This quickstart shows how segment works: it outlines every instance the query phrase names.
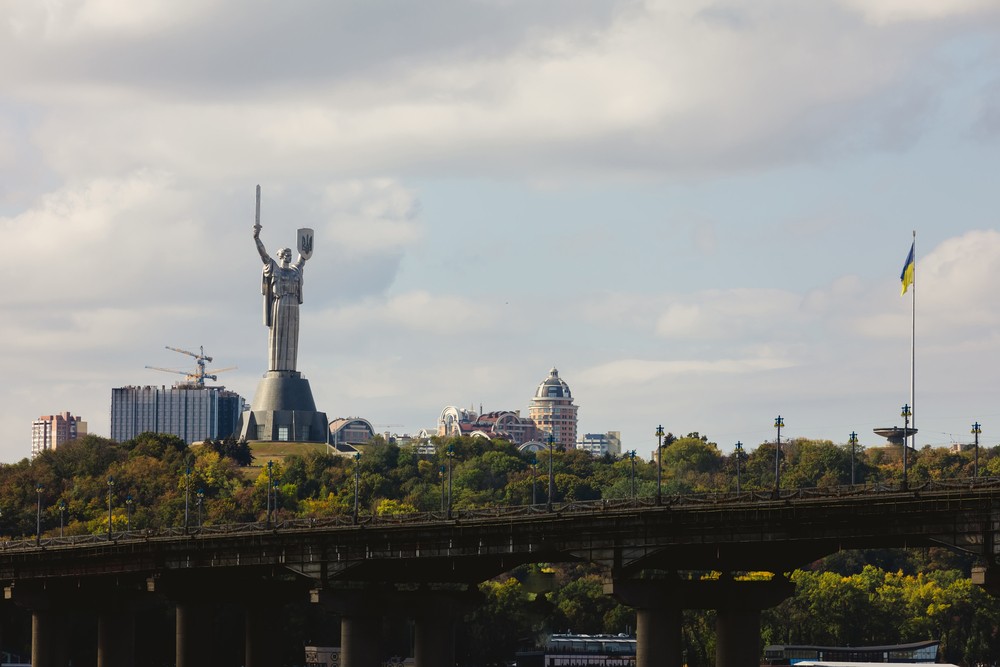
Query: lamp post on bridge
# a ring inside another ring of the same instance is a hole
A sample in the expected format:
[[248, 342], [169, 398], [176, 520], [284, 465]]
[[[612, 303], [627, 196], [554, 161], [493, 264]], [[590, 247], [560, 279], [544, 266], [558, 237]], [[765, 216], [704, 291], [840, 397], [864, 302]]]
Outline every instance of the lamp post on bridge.
[[203, 488], [199, 488], [196, 494], [197, 499], [196, 503], [198, 510], [198, 515], [197, 527], [200, 529], [202, 525], [202, 511], [204, 499], [205, 494]]
[[554, 435], [550, 432], [548, 436], [549, 455], [548, 466], [548, 483], [547, 506], [547, 511], [552, 511], [553, 507], [554, 485], [553, 459], [554, 453]]
[[532, 471], [532, 504], [533, 506], [537, 504], [537, 456], [534, 454], [532, 454], [532, 458], [530, 464]]
[[41, 483], [37, 483], [36, 486], [37, 501], [36, 510], [36, 546], [40, 545], [41, 521], [41, 498], [44, 487]]
[[904, 426], [902, 448], [903, 473], [902, 488], [904, 490], [908, 489], [908, 444], [907, 444], [909, 429], [909, 420], [912, 414], [909, 404], [904, 404], [901, 409], [901, 414], [904, 418]]
[[274, 524], [276, 528], [281, 520], [281, 514], [279, 511], [278, 502], [279, 484], [277, 480], [275, 480], [272, 485], [273, 500], [274, 514]]
[[188, 531], [189, 523], [189, 495], [190, 481], [191, 467], [189, 462], [185, 466], [185, 494], [184, 517], [184, 524], [183, 526], [185, 535]]
[[849, 437], [850, 450], [851, 456], [851, 484], [852, 486], [856, 484], [855, 473], [855, 464], [856, 448], [858, 441], [858, 437], [856, 432], [852, 431]]
[[975, 438], [974, 445], [975, 449], [974, 460], [974, 477], [978, 478], [979, 441], [979, 436], [981, 433], [981, 425], [976, 421], [972, 426], [971, 432]]
[[634, 505], [636, 498], [636, 479], [635, 481], [636, 465], [635, 460], [636, 456], [636, 452], [634, 449], [627, 453], [630, 460], [630, 483], [631, 499]]
[[445, 512], [446, 508], [445, 501], [445, 488], [446, 466], [442, 464], [439, 469], [440, 489], [441, 502], [440, 505], [441, 512]]
[[743, 453], [743, 445], [741, 441], [738, 441], [735, 445], [736, 469], [736, 491], [738, 495], [741, 494], [741, 461]]
[[113, 476], [109, 476], [107, 481], [108, 489], [108, 541], [111, 541], [112, 537], [112, 519], [113, 497], [113, 492], [115, 484]]
[[130, 532], [131, 530], [131, 515], [133, 504], [133, 499], [130, 493], [126, 498], [125, 503], [126, 507], [127, 527], [127, 531]]
[[58, 508], [60, 516], [60, 537], [64, 537], [64, 516], [66, 508], [65, 500], [60, 499], [58, 504]]
[[354, 492], [353, 523], [357, 525], [359, 513], [360, 470], [361, 453], [357, 451], [354, 456], [354, 461], [355, 465], [354, 474], [355, 479]]
[[266, 527], [271, 528], [271, 517], [272, 507], [271, 498], [273, 482], [273, 460], [269, 460], [267, 463], [267, 472], [268, 476], [267, 493], [266, 520]]
[[656, 505], [660, 505], [662, 501], [662, 441], [665, 433], [662, 425], [658, 425], [655, 434], [658, 439], [658, 443], [656, 455], [657, 463], [657, 485], [655, 501]]
[[448, 485], [447, 502], [446, 515], [447, 519], [451, 519], [452, 515], [452, 476], [453, 460], [455, 456], [454, 448], [454, 444], [449, 444], [446, 453], [448, 464]]
[[781, 430], [784, 425], [784, 420], [780, 415], [775, 418], [774, 425], [777, 431], [775, 458], [775, 473], [774, 490], [776, 496], [780, 491], [780, 469], [781, 447]]

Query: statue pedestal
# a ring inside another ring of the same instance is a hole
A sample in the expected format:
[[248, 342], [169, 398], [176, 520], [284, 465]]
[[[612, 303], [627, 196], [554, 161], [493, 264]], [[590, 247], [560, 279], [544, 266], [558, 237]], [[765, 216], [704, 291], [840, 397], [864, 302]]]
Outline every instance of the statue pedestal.
[[317, 411], [308, 381], [298, 371], [268, 371], [259, 384], [249, 411], [244, 412], [240, 419], [239, 436], [249, 441], [305, 442], [327, 442], [329, 430], [326, 413]]

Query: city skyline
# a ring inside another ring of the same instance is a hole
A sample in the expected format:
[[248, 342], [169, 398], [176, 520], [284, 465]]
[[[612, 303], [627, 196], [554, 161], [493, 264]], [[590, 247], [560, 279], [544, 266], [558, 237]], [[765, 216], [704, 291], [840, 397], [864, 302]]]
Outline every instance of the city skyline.
[[621, 430], [622, 448], [649, 456], [658, 424], [677, 435], [698, 430], [725, 451], [774, 439], [773, 418], [785, 418], [783, 435], [882, 445], [871, 429], [902, 424], [900, 407], [909, 402], [910, 306], [898, 279], [916, 229], [916, 446], [971, 442], [970, 426], [980, 422], [984, 447], [999, 442], [1000, 299], [992, 285], [1000, 269], [996, 174], [1000, 173], [1000, 8], [986, 1], [823, 0], [806, 5], [790, 0], [747, 6], [707, 0], [443, 4], [304, 3], [249, 8], [229, 0], [151, 2], [129, 9], [94, 0], [52, 5], [15, 0], [0, 7], [0, 57], [20, 65], [0, 70], [5, 96], [0, 102], [0, 226], [12, 251], [3, 263], [0, 462], [29, 456], [32, 419], [68, 410], [86, 420], [92, 433], [108, 435], [112, 387], [164, 384], [148, 366], [177, 365], [163, 345], [210, 350], [220, 366], [237, 366], [219, 384], [248, 397], [266, 370], [267, 337], [260, 323], [260, 263], [251, 241], [256, 183], [262, 186], [261, 218], [269, 244], [291, 244], [297, 228], [314, 228], [318, 251], [307, 266], [298, 365], [328, 417], [364, 415], [378, 431], [431, 429], [442, 406], [461, 401], [524, 410], [531, 389], [553, 365], [573, 388], [581, 433]]

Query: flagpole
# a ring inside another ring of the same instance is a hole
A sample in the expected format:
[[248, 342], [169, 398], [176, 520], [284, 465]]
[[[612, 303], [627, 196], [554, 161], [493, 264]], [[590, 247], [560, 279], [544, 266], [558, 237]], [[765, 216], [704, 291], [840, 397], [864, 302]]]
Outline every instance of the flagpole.
[[[911, 287], [911, 352], [910, 385], [910, 406], [913, 414], [911, 418], [911, 425], [914, 432], [910, 437], [910, 445], [915, 452], [916, 447], [915, 438], [916, 425], [915, 418], [917, 412], [915, 406], [915, 303], [916, 269], [916, 262], [915, 241], [916, 233], [913, 229], [913, 261], [912, 266], [913, 273]], [[904, 447], [906, 440], [904, 437]]]

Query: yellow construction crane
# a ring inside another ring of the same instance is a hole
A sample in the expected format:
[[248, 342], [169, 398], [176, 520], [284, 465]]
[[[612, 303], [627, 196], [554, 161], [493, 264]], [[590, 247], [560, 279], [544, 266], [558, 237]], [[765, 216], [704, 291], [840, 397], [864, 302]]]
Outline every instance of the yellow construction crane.
[[185, 375], [185, 380], [177, 385], [186, 385], [200, 387], [204, 388], [206, 378], [217, 382], [217, 374], [223, 372], [236, 369], [236, 366], [219, 369], [213, 369], [210, 373], [205, 364], [212, 362], [213, 358], [205, 355], [203, 346], [200, 346], [200, 352], [196, 353], [181, 349], [169, 346], [165, 346], [166, 349], [181, 353], [195, 358], [197, 367], [193, 374], [187, 371], [149, 366], [145, 366], [145, 368], [165, 372], [175, 373]]

